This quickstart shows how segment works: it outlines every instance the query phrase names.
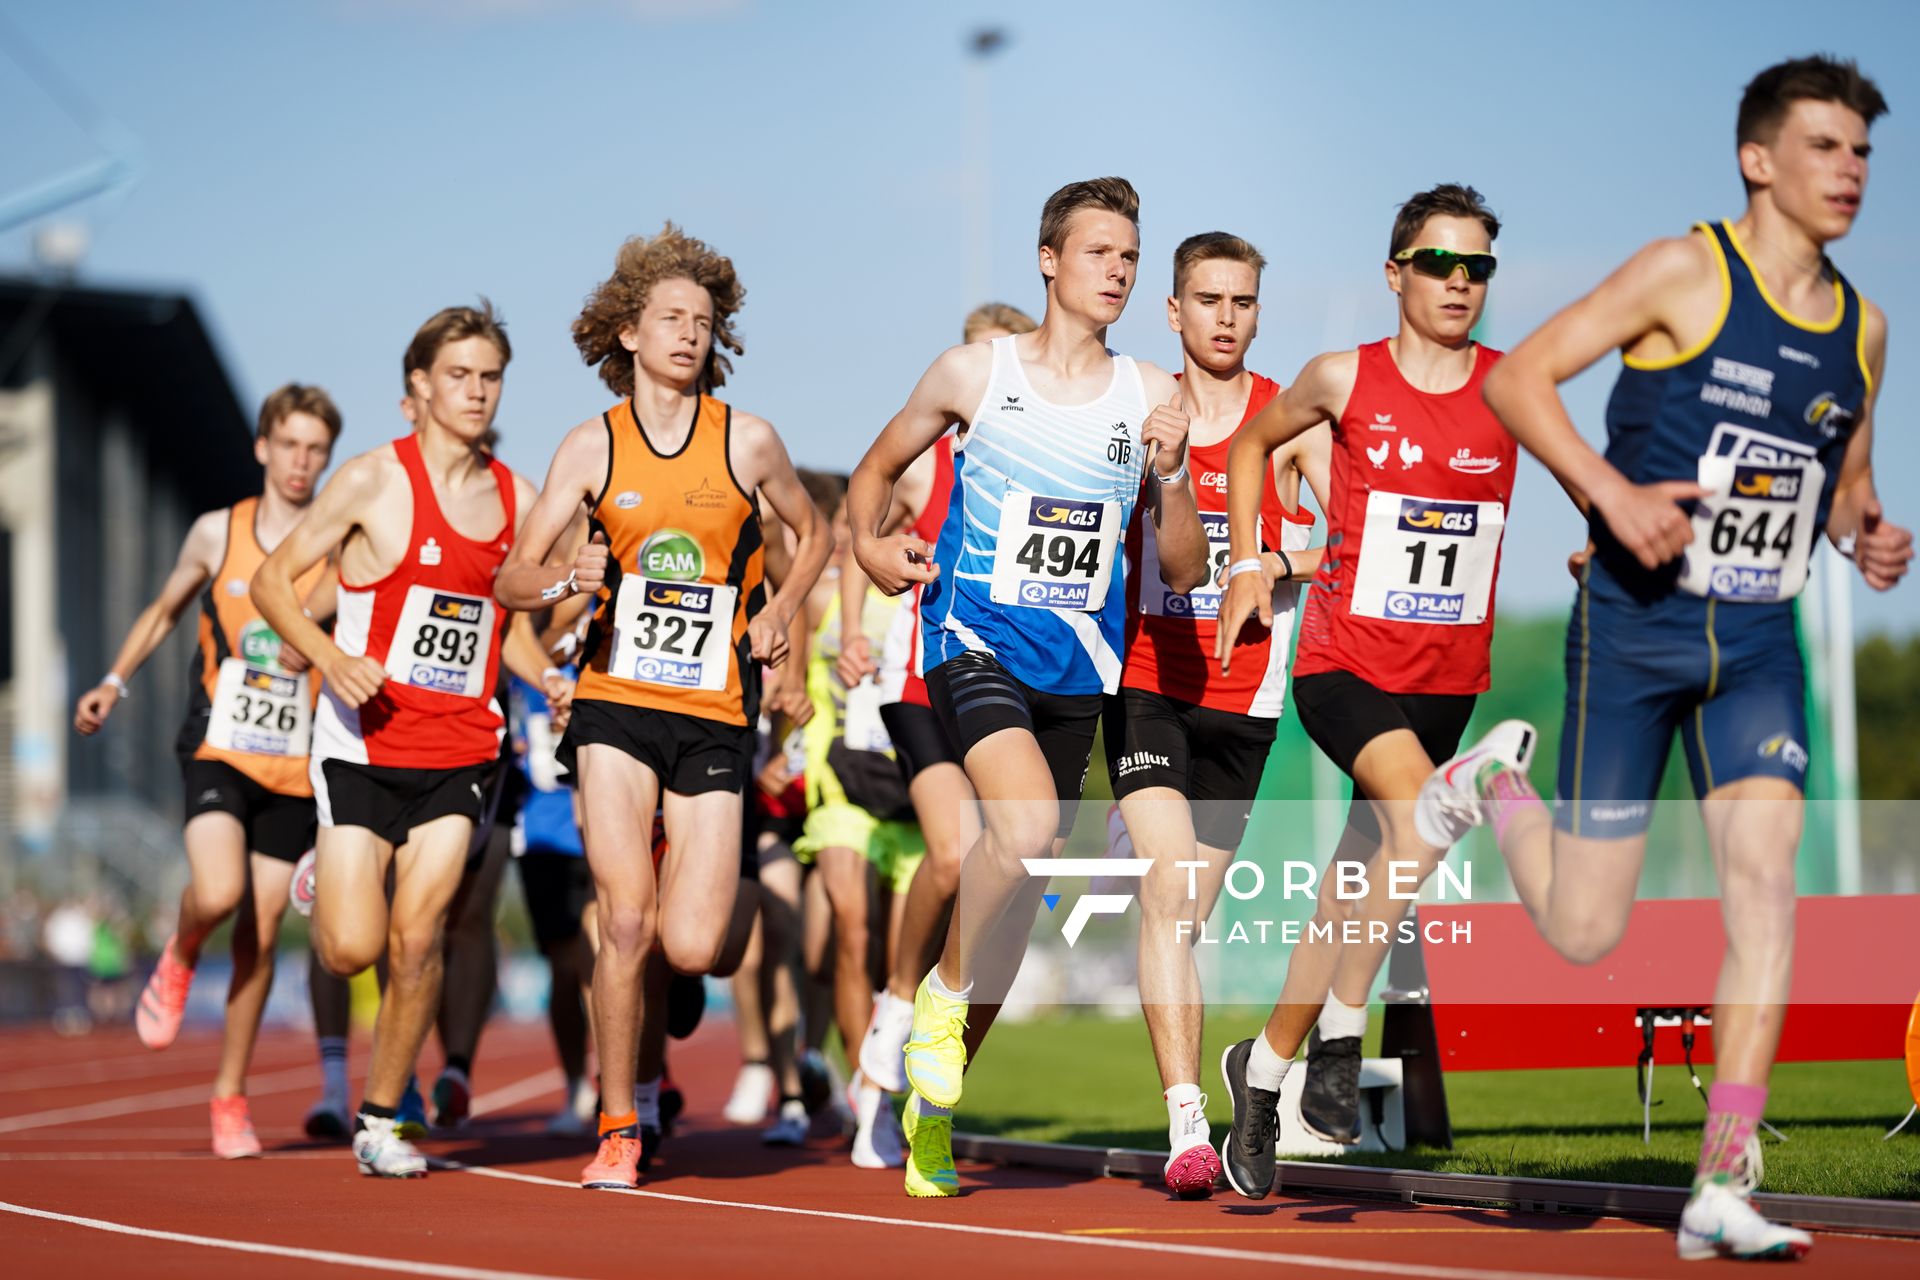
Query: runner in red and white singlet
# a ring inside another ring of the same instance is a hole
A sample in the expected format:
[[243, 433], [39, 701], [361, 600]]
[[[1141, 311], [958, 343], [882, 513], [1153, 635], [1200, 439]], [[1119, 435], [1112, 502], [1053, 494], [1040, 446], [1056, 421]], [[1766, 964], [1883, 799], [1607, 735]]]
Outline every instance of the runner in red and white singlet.
[[1328, 431], [1312, 430], [1275, 453], [1262, 481], [1259, 510], [1248, 523], [1272, 563], [1271, 626], [1252, 619], [1236, 631], [1233, 668], [1223, 673], [1214, 656], [1224, 573], [1229, 558], [1227, 460], [1234, 438], [1281, 391], [1276, 383], [1247, 369], [1246, 353], [1257, 332], [1262, 256], [1243, 238], [1214, 231], [1186, 239], [1174, 253], [1169, 319], [1183, 346], [1182, 396], [1191, 421], [1188, 463], [1212, 565], [1206, 583], [1189, 593], [1175, 592], [1163, 582], [1153, 523], [1136, 515], [1127, 532], [1129, 610], [1121, 688], [1106, 700], [1104, 727], [1110, 780], [1135, 855], [1153, 862], [1141, 884], [1140, 991], [1167, 1108], [1170, 1154], [1163, 1173], [1168, 1190], [1187, 1197], [1208, 1195], [1222, 1168], [1211, 1143], [1199, 1084], [1205, 1001], [1192, 951], [1198, 932], [1192, 924], [1209, 916], [1247, 826], [1281, 712], [1297, 585], [1312, 572], [1319, 553], [1305, 549], [1314, 518], [1300, 509], [1303, 475], [1325, 499]]
[[[442, 935], [477, 824], [485, 811], [504, 723], [494, 692], [508, 614], [493, 598], [493, 583], [536, 491], [485, 452], [511, 347], [490, 306], [447, 308], [422, 325], [407, 349], [402, 367], [415, 408], [417, 432], [348, 461], [258, 572], [252, 593], [263, 617], [326, 677], [315, 725], [311, 772], [319, 814], [312, 935], [318, 959], [335, 974], [353, 975], [387, 954], [390, 976], [375, 1029], [370, 1070], [352, 1149], [361, 1172], [386, 1177], [423, 1177], [425, 1159], [396, 1132], [396, 1110], [440, 1001]], [[303, 611], [292, 580], [337, 550], [340, 577], [335, 632], [329, 638]], [[516, 675], [541, 685], [544, 656], [523, 617], [515, 623], [521, 655], [504, 645]]]
[[[859, 1051], [860, 1068], [869, 1079], [894, 1093], [905, 1089], [903, 1049], [911, 1029], [913, 993], [940, 954], [964, 856], [980, 832], [975, 792], [937, 714], [932, 710], [925, 681], [920, 619], [921, 585], [912, 586], [909, 604], [896, 611], [875, 678], [881, 683], [881, 717], [907, 781], [927, 851], [908, 891], [893, 966]], [[932, 547], [947, 516], [954, 481], [953, 434], [942, 437], [911, 466], [895, 488], [896, 501], [911, 511], [910, 533]], [[993, 303], [976, 308], [963, 324], [963, 343], [977, 343], [1034, 331], [1035, 321], [1011, 305]], [[857, 616], [868, 582], [850, 556], [841, 616]], [[840, 675], [855, 680], [872, 665], [862, 638], [854, 638], [857, 655], [843, 650]]]
[[[1307, 935], [1290, 955], [1286, 982], [1263, 1034], [1229, 1048], [1221, 1067], [1234, 1103], [1234, 1129], [1222, 1149], [1228, 1181], [1242, 1194], [1259, 1199], [1273, 1186], [1273, 1113], [1285, 1071], [1317, 1021], [1300, 1107], [1304, 1126], [1333, 1142], [1359, 1141], [1358, 1073], [1369, 991], [1406, 907], [1404, 885], [1432, 873], [1451, 843], [1438, 823], [1416, 820], [1415, 800], [1435, 761], [1451, 757], [1487, 679], [1495, 577], [1514, 473], [1515, 448], [1479, 397], [1480, 382], [1497, 357], [1470, 337], [1485, 305], [1499, 223], [1472, 188], [1449, 184], [1418, 194], [1401, 207], [1392, 231], [1385, 277], [1399, 301], [1399, 332], [1386, 341], [1317, 357], [1236, 439], [1228, 464], [1232, 546], [1222, 626], [1270, 612], [1267, 575], [1253, 531], [1267, 452], [1326, 422], [1335, 423], [1327, 551], [1306, 606], [1293, 680], [1293, 703], [1311, 739], [1354, 780], [1354, 802], [1334, 860], [1367, 863], [1366, 892], [1356, 901], [1335, 900], [1336, 877], [1324, 876], [1315, 924], [1333, 932]], [[1222, 643], [1219, 656], [1229, 671], [1239, 655]]]

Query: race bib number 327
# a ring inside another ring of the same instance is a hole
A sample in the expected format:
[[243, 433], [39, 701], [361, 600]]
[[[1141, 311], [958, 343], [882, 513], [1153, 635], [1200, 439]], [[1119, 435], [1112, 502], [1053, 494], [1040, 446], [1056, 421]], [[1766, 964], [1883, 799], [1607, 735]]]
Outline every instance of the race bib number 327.
[[1471, 625], [1484, 621], [1488, 614], [1504, 521], [1504, 505], [1496, 501], [1450, 501], [1376, 491], [1369, 495], [1358, 571], [1354, 582], [1351, 611], [1355, 615], [1408, 623]]
[[1119, 533], [1119, 505], [1114, 502], [1055, 498], [1009, 491], [1003, 499], [989, 596], [997, 604], [1017, 604], [1068, 611], [1097, 611], [1103, 606], [1109, 585]]
[[614, 677], [637, 682], [711, 691], [725, 688], [728, 674], [737, 588], [731, 585], [666, 581], [633, 575], [622, 578], [615, 603], [613, 644], [607, 670]]

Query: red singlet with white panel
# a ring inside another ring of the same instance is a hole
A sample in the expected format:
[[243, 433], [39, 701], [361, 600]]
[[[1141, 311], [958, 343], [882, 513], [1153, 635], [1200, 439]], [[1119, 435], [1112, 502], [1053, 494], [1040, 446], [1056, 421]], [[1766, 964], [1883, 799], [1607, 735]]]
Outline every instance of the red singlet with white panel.
[[[1155, 532], [1143, 505], [1137, 508], [1127, 534], [1129, 610], [1128, 637], [1121, 686], [1154, 692], [1211, 709], [1275, 719], [1282, 712], [1298, 584], [1276, 582], [1273, 595], [1275, 625], [1269, 630], [1252, 618], [1244, 629], [1229, 672], [1223, 675], [1214, 656], [1221, 591], [1216, 576], [1230, 559], [1226, 487], [1227, 460], [1234, 436], [1282, 390], [1273, 381], [1255, 373], [1247, 406], [1233, 434], [1211, 445], [1190, 447], [1188, 461], [1210, 547], [1208, 581], [1190, 594], [1172, 593], [1161, 580]], [[1311, 512], [1287, 510], [1270, 466], [1266, 467], [1260, 514], [1260, 545], [1293, 552], [1307, 548], [1314, 519]]]
[[396, 439], [392, 445], [408, 476], [412, 493], [412, 527], [404, 559], [388, 576], [368, 584], [340, 582], [334, 640], [344, 653], [381, 661], [388, 676], [380, 691], [360, 708], [348, 708], [328, 686], [316, 714], [313, 739], [314, 769], [327, 758], [374, 766], [442, 770], [486, 763], [498, 757], [504, 720], [495, 695], [501, 640], [510, 615], [493, 599], [494, 579], [511, 546], [516, 520], [513, 474], [500, 462], [488, 459], [505, 517], [500, 532], [481, 542], [457, 533], [441, 512], [414, 436]]
[[[924, 678], [920, 625], [921, 585], [915, 584], [906, 605], [895, 612], [886, 637], [878, 677], [882, 703], [903, 702], [927, 708], [930, 704]], [[935, 544], [948, 512], [954, 478], [952, 451], [954, 438], [951, 432], [933, 445], [935, 472], [927, 503], [908, 530], [930, 546]]]
[[1476, 345], [1475, 369], [1462, 388], [1443, 394], [1425, 394], [1406, 382], [1384, 340], [1360, 347], [1355, 389], [1334, 431], [1328, 545], [1304, 608], [1294, 669], [1296, 677], [1344, 669], [1388, 693], [1471, 694], [1488, 689], [1494, 598], [1502, 536], [1516, 471], [1517, 444], [1481, 400], [1481, 385], [1501, 353]]

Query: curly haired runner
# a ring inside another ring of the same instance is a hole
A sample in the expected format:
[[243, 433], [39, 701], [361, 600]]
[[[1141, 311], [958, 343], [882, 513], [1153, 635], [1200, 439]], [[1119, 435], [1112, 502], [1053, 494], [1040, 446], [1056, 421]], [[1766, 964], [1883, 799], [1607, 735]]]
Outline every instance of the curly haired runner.
[[[719, 349], [744, 352], [730, 325], [745, 296], [730, 261], [669, 223], [655, 237], [630, 239], [618, 252], [613, 275], [592, 293], [573, 329], [577, 348], [622, 402], [567, 433], [523, 532], [496, 583], [496, 598], [506, 607], [536, 609], [583, 592], [596, 598], [571, 720], [559, 754], [578, 779], [586, 849], [599, 907], [602, 942], [592, 991], [603, 1097], [598, 1156], [582, 1173], [585, 1188], [636, 1186], [646, 1130], [657, 1126], [658, 1078], [636, 1084], [636, 1056], [648, 1024], [664, 1016], [669, 971], [700, 975], [712, 968], [725, 940], [739, 881], [743, 784], [750, 770], [759, 697], [756, 662], [778, 665], [787, 657], [789, 625], [826, 561], [827, 534], [771, 424], [711, 397], [731, 367]], [[799, 537], [790, 575], [768, 599], [757, 498], [760, 493]], [[569, 570], [557, 572], [543, 562], [583, 509], [591, 532]], [[669, 849], [656, 876], [646, 843], [656, 805], [663, 807]]]

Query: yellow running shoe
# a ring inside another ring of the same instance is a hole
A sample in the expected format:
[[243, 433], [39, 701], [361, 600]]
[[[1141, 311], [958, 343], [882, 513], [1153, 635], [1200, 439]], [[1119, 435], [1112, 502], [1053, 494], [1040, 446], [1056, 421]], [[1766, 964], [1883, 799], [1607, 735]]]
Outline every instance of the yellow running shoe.
[[935, 1105], [950, 1108], [959, 1103], [967, 1058], [963, 1041], [969, 1002], [942, 996], [931, 990], [931, 974], [920, 983], [914, 1001], [912, 1030], [904, 1049], [905, 1073], [912, 1088]]
[[905, 1171], [905, 1190], [909, 1196], [919, 1198], [949, 1197], [958, 1195], [958, 1180], [952, 1152], [952, 1116], [948, 1115], [922, 1117], [919, 1110], [922, 1100], [919, 1093], [911, 1093], [902, 1114], [902, 1128], [909, 1150]]

